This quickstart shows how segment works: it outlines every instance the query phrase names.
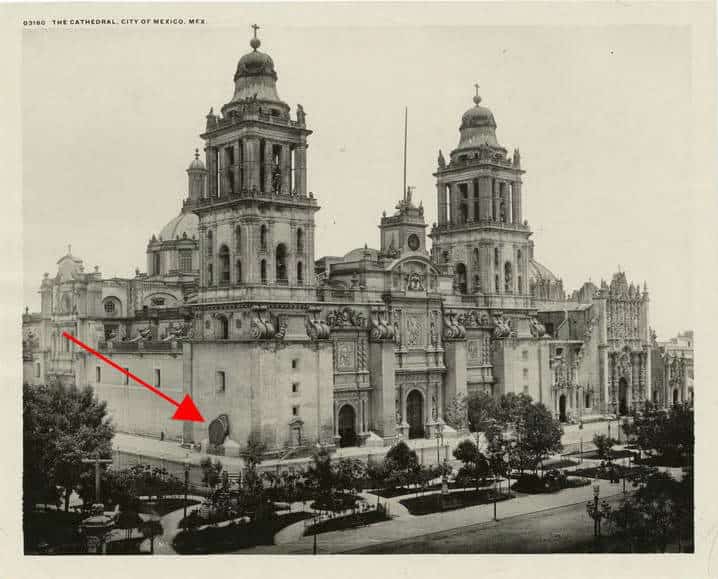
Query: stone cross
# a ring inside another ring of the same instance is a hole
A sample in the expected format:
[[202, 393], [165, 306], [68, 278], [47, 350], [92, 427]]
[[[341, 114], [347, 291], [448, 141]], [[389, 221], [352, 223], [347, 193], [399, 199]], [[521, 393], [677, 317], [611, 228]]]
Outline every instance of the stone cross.
[[254, 32], [254, 38], [257, 38], [257, 32], [260, 28], [260, 26], [254, 24], [251, 26]]
[[95, 502], [100, 504], [101, 498], [101, 494], [100, 483], [101, 479], [100, 474], [100, 464], [104, 464], [113, 463], [112, 459], [101, 459], [98, 454], [97, 456], [91, 458], [87, 458], [81, 459], [81, 463], [94, 463], [95, 467]]

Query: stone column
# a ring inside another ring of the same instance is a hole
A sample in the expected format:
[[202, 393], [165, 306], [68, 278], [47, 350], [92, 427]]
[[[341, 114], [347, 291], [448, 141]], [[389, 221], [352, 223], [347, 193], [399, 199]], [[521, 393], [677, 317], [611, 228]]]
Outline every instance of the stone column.
[[446, 187], [442, 182], [438, 182], [436, 186], [437, 193], [438, 213], [438, 225], [442, 226], [446, 224], [448, 207], [446, 193]]
[[264, 141], [264, 178], [262, 188], [263, 191], [266, 195], [272, 191], [272, 174], [273, 170], [272, 147], [272, 143], [268, 141]]
[[430, 438], [433, 434], [433, 426], [434, 422], [433, 417], [433, 402], [432, 398], [431, 385], [427, 384], [426, 388], [425, 401], [425, 410], [426, 414], [425, 423], [425, 436]]
[[234, 164], [233, 168], [234, 176], [234, 192], [239, 193], [242, 189], [242, 173], [241, 168], [242, 148], [241, 141], [237, 140], [233, 145], [234, 153]]
[[208, 147], [206, 151], [207, 166], [208, 172], [208, 182], [207, 193], [208, 197], [213, 198], [217, 196], [217, 191], [216, 187], [217, 183], [216, 172], [217, 174], [216, 159], [216, 147]]
[[480, 213], [479, 215], [481, 220], [490, 220], [493, 218], [492, 195], [491, 177], [479, 177], [479, 207]]
[[500, 221], [500, 204], [499, 187], [499, 183], [494, 180], [493, 193], [493, 217], [495, 221]]
[[459, 223], [459, 210], [458, 187], [453, 183], [449, 185], [450, 209], [450, 223], [455, 225]]
[[306, 196], [307, 194], [306, 154], [306, 145], [298, 145], [295, 149], [295, 168], [296, 194], [299, 196]]
[[444, 405], [443, 394], [440, 382], [436, 382], [434, 385], [435, 387], [437, 402], [437, 416], [439, 422], [443, 423], [444, 419], [444, 412], [445, 414]]
[[287, 196], [290, 192], [290, 175], [291, 169], [290, 148], [288, 144], [283, 144], [281, 147], [281, 157], [280, 161], [281, 173], [281, 193]]
[[520, 181], [513, 181], [512, 184], [512, 201], [513, 219], [515, 223], [522, 224], [523, 222], [522, 216], [521, 199], [521, 185]]
[[247, 190], [251, 189], [252, 183], [251, 173], [252, 169], [252, 164], [251, 160], [252, 156], [252, 141], [248, 138], [241, 141], [242, 149], [242, 181], [241, 188]]
[[406, 404], [407, 392], [407, 388], [405, 384], [400, 384], [400, 419], [401, 419], [400, 424], [401, 425], [407, 424], [407, 409]]
[[503, 182], [504, 186], [504, 196], [506, 211], [506, 223], [514, 223], [513, 214], [513, 210], [511, 190], [510, 184], [507, 182]]

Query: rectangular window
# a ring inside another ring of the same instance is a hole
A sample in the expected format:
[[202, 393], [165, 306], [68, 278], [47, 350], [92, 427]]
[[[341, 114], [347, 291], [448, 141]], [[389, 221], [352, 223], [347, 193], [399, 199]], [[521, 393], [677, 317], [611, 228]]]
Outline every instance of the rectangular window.
[[157, 389], [161, 388], [161, 373], [160, 369], [154, 369], [154, 385]]
[[528, 370], [529, 369], [525, 368], [523, 370], [523, 376], [524, 378], [528, 378]]
[[298, 393], [299, 391], [299, 383], [296, 382], [292, 384], [292, 393]]
[[36, 363], [35, 366], [35, 377], [38, 377], [39, 379], [41, 372], [41, 368], [40, 363]]
[[522, 359], [524, 360], [528, 360], [528, 350], [523, 350], [522, 353]]
[[100, 383], [101, 381], [101, 368], [100, 366], [96, 366], [95, 381], [96, 383]]
[[188, 249], [183, 249], [179, 251], [179, 268], [182, 273], [190, 273], [192, 270], [192, 250]]
[[294, 416], [298, 416], [299, 412], [299, 406], [293, 406], [292, 409], [292, 415]]
[[529, 392], [529, 387], [528, 385], [524, 385], [523, 388], [523, 392], [524, 394], [528, 394]]
[[[123, 385], [128, 385], [129, 383], [129, 378], [127, 374], [123, 374]], [[127, 372], [129, 372], [129, 367], [128, 369], [127, 367], [123, 369]]]
[[224, 371], [216, 371], [216, 393], [224, 393], [226, 389], [226, 375]]
[[298, 359], [293, 359], [291, 365], [292, 365], [292, 369], [297, 369], [298, 367]]

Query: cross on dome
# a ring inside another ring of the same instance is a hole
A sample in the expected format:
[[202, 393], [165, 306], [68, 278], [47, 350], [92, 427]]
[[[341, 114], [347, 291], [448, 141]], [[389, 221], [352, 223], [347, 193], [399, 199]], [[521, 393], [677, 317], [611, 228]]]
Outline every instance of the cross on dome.
[[253, 29], [254, 36], [253, 37], [250, 41], [250, 45], [255, 52], [259, 47], [261, 43], [260, 39], [257, 36], [257, 32], [260, 28], [261, 27], [255, 24], [254, 24], [250, 27]]
[[475, 95], [473, 98], [473, 102], [478, 106], [481, 101], [481, 96], [480, 98], [478, 90], [479, 92], [480, 85], [477, 83], [474, 84], [475, 90]]

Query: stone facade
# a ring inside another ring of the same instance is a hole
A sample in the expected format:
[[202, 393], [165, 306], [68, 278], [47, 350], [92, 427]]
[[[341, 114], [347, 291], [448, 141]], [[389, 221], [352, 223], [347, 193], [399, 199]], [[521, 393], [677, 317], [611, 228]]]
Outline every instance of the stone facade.
[[[318, 443], [347, 446], [390, 443], [397, 439], [452, 435], [444, 413], [453, 400], [474, 391], [528, 393], [566, 421], [609, 413], [624, 413], [651, 396], [651, 365], [656, 347], [648, 332], [648, 292], [629, 284], [621, 271], [598, 287], [589, 282], [566, 299], [561, 280], [534, 259], [532, 233], [522, 211], [521, 159], [517, 148], [510, 158], [496, 139], [494, 115], [476, 98], [462, 118], [459, 146], [451, 152], [448, 164], [440, 152], [436, 171], [438, 220], [431, 228], [432, 249], [428, 252], [424, 210], [407, 190], [392, 214], [381, 216], [379, 250], [364, 246], [341, 256], [315, 258], [314, 232], [318, 201], [306, 187], [309, 128], [301, 104], [293, 111], [278, 97], [274, 64], [254, 37], [251, 52], [239, 59], [232, 100], [206, 117], [204, 163], [197, 154], [188, 169], [188, 193], [180, 214], [148, 243], [148, 272], [131, 279], [103, 279], [98, 271], [86, 274], [81, 261], [69, 253], [59, 260], [57, 276], [41, 281], [42, 312], [24, 317], [24, 361], [27, 381], [91, 384], [108, 403], [118, 430], [195, 441], [214, 452], [233, 452], [251, 436], [260, 437], [270, 449], [279, 451]], [[173, 423], [167, 404], [61, 338], [66, 330], [177, 399], [189, 392], [207, 420], [206, 424]]]

